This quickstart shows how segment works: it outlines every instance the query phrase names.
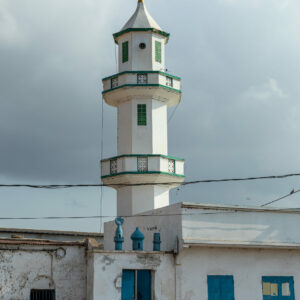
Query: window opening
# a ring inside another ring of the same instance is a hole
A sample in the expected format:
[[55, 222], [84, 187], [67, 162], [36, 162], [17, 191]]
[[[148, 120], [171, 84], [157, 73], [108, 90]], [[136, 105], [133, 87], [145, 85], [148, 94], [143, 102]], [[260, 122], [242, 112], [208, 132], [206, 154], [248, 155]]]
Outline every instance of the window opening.
[[147, 74], [138, 74], [137, 77], [137, 84], [147, 84], [148, 82], [148, 78]]
[[137, 125], [140, 126], [146, 126], [147, 124], [146, 108], [146, 104], [138, 104], [137, 107]]
[[111, 79], [111, 88], [115, 88], [118, 87], [118, 77], [115, 77]]
[[171, 159], [168, 159], [168, 172], [171, 173], [175, 173], [175, 160]]
[[116, 174], [117, 172], [117, 159], [112, 159], [114, 160], [110, 160], [110, 173], [112, 174]]
[[55, 290], [48, 289], [50, 290], [44, 289], [32, 289], [30, 295], [30, 300], [55, 300]]
[[162, 47], [161, 42], [157, 41], [155, 41], [155, 61], [161, 63], [162, 61], [162, 49], [161, 49]]
[[166, 77], [166, 86], [173, 87], [173, 78], [169, 77]]
[[144, 172], [148, 171], [148, 158], [146, 157], [138, 157], [137, 160], [137, 168], [138, 172]]
[[129, 55], [129, 45], [128, 41], [124, 42], [122, 44], [122, 63], [124, 63], [128, 61]]
[[262, 284], [263, 300], [282, 300], [286, 299], [289, 300], [293, 300], [295, 299], [294, 294], [294, 284], [293, 277], [285, 276], [263, 276], [262, 279]]

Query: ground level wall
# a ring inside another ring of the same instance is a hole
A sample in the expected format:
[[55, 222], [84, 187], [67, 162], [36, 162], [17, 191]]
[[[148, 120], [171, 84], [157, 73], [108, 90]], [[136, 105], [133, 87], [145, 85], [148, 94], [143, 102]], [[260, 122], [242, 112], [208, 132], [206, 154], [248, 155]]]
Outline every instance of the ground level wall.
[[289, 250], [279, 249], [273, 250], [269, 249], [246, 249], [224, 248], [209, 248], [196, 247], [185, 249], [177, 258], [176, 272], [177, 292], [177, 300], [208, 300], [207, 275], [233, 275], [234, 279], [234, 292], [236, 300], [262, 300], [262, 276], [294, 276], [295, 300], [300, 296], [300, 250]]
[[30, 299], [30, 293], [31, 289], [55, 289], [56, 295], [56, 300], [69, 300], [73, 299], [80, 300], [85, 300], [87, 295], [86, 262], [86, 247], [82, 246], [58, 246], [54, 245], [50, 246], [26, 245], [2, 245], [0, 251], [0, 300], [26, 300]]
[[152, 270], [153, 287], [154, 295], [153, 299], [160, 300], [175, 300], [175, 287], [174, 258], [173, 254], [157, 252], [148, 253], [142, 252], [96, 252], [88, 254], [93, 256], [93, 266], [89, 265], [88, 276], [89, 280], [93, 280], [93, 283], [89, 282], [88, 285], [93, 288], [93, 293], [89, 295], [88, 300], [121, 300], [122, 276], [122, 270]]

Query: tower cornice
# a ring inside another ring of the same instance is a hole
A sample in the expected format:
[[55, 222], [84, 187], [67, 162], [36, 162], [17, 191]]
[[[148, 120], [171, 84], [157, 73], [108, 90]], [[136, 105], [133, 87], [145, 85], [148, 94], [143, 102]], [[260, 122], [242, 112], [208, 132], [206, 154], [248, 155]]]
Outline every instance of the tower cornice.
[[113, 34], [113, 38], [114, 38], [116, 44], [118, 44], [118, 38], [123, 35], [127, 33], [134, 32], [146, 32], [155, 33], [164, 37], [165, 37], [165, 43], [167, 43], [169, 39], [170, 35], [170, 34], [164, 31], [154, 28], [127, 28], [129, 29], [125, 29]]

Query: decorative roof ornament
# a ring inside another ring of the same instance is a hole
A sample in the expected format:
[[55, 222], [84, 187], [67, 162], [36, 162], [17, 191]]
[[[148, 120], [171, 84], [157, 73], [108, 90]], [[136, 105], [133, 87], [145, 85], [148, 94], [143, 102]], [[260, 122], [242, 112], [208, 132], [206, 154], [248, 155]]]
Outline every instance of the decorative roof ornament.
[[115, 245], [115, 250], [120, 251], [122, 250], [122, 245], [124, 241], [123, 231], [122, 226], [124, 223], [124, 219], [121, 217], [119, 217], [115, 219], [115, 223], [117, 226], [114, 239]]
[[144, 2], [144, 0], [138, 0], [137, 7], [135, 12], [125, 25], [122, 27], [121, 31], [118, 32], [113, 35], [116, 43], [118, 43], [118, 37], [128, 32], [135, 31], [149, 31], [157, 33], [165, 37], [167, 42], [169, 37], [169, 33], [164, 32], [154, 19], [152, 17], [148, 11]]
[[137, 251], [142, 251], [143, 249], [143, 244], [144, 236], [142, 232], [140, 231], [138, 227], [137, 226], [135, 232], [131, 235], [132, 245], [132, 250]]

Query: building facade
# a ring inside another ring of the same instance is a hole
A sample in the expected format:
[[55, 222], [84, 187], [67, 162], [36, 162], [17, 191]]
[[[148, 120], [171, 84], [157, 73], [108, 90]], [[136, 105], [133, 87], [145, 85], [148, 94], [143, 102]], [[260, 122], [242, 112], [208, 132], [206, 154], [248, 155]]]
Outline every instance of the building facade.
[[278, 209], [185, 203], [169, 204], [169, 190], [181, 184], [184, 179], [184, 159], [169, 156], [167, 141], [167, 108], [177, 104], [181, 101], [180, 78], [165, 72], [165, 47], [170, 35], [163, 31], [150, 15], [143, 1], [139, 0], [135, 13], [120, 31], [113, 35], [119, 49], [119, 73], [103, 79], [103, 97], [107, 104], [116, 107], [118, 112], [118, 155], [101, 161], [103, 183], [117, 190], [117, 219], [104, 224], [104, 236], [94, 234], [39, 232], [16, 230], [0, 231], [0, 299], [11, 300], [189, 300], [293, 300], [300, 296], [300, 210]]

